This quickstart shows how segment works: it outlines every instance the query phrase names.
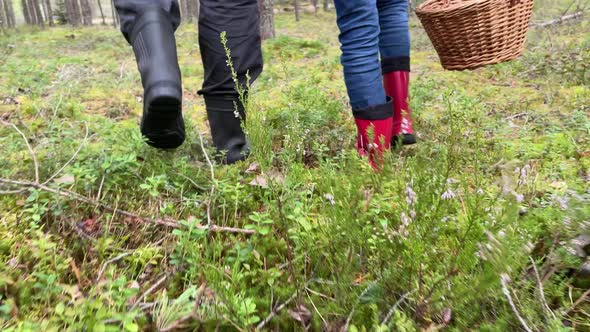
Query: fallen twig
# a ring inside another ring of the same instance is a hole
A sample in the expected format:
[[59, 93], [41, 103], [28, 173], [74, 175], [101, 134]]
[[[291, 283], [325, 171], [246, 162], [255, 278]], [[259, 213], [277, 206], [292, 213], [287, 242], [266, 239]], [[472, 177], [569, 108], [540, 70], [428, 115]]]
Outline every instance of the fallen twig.
[[57, 171], [49, 178], [45, 181], [44, 180], [43, 184], [47, 184], [50, 182], [60, 174], [66, 167], [70, 165], [77, 156], [87, 141], [89, 134], [88, 122], [84, 121], [85, 127], [85, 136], [82, 142], [79, 146], [78, 148], [69, 160]]
[[[260, 330], [264, 328], [272, 319], [286, 307], [294, 300], [298, 297], [299, 291], [300, 290], [296, 290], [289, 299], [288, 299], [283, 303], [271, 311], [267, 317], [257, 325], [256, 330]], [[311, 280], [307, 281], [303, 288], [303, 290], [307, 289], [310, 284], [315, 280], [313, 279], [309, 279]]]
[[35, 180], [36, 183], [39, 183], [40, 179], [39, 170], [39, 165], [34, 151], [28, 141], [28, 139], [26, 136], [16, 125], [0, 120], [0, 123], [5, 126], [12, 126], [22, 137], [25, 143], [30, 154], [34, 164]]
[[528, 332], [532, 332], [532, 331], [528, 326], [523, 318], [518, 311], [508, 288], [507, 282], [509, 279], [508, 275], [502, 274], [500, 278], [500, 280], [502, 287], [503, 292], [507, 299], [514, 313], [517, 317], [520, 323], [524, 330]]
[[166, 274], [161, 278], [143, 293], [137, 299], [134, 303], [132, 307], [131, 306], [130, 311], [133, 311], [141, 302], [144, 299], [159, 287], [168, 279], [168, 274]]
[[544, 309], [549, 312], [552, 316], [555, 321], [557, 319], [555, 315], [548, 305], [545, 297], [543, 285], [535, 262], [533, 258], [529, 257], [532, 264], [536, 279], [542, 304], [543, 304]]
[[101, 279], [105, 271], [108, 266], [109, 265], [119, 261], [124, 258], [132, 254], [130, 253], [132, 252], [128, 252], [119, 255], [105, 262], [102, 266], [97, 276], [96, 280], [97, 284]]
[[344, 327], [341, 329], [344, 331], [348, 331], [348, 328], [352, 320], [352, 318], [356, 309], [357, 305], [359, 304], [361, 299], [369, 290], [377, 285], [377, 280], [369, 285], [368, 285], [358, 297], [351, 310], [347, 318]]
[[205, 157], [210, 168], [212, 185], [210, 193], [209, 198], [207, 201], [207, 213], [208, 227], [212, 227], [211, 212], [211, 201], [213, 197], [215, 190], [215, 178], [214, 167], [205, 149], [202, 135], [199, 130], [198, 133], [203, 154], [204, 152]]
[[586, 300], [590, 295], [590, 289], [589, 289], [577, 300], [573, 303], [573, 304], [568, 310], [563, 313], [565, 317], [566, 316], [570, 314], [570, 313], [576, 309], [576, 307]]
[[257, 330], [261, 330], [262, 329], [281, 311], [292, 302], [292, 301], [296, 299], [298, 295], [298, 291], [296, 291], [289, 299], [270, 312], [270, 313], [262, 322], [258, 324], [257, 329]]
[[206, 283], [203, 283], [197, 291], [197, 296], [194, 303], [195, 303], [194, 308], [190, 313], [176, 321], [172, 322], [171, 324], [159, 330], [161, 332], [170, 332], [183, 327], [184, 324], [192, 320], [198, 320], [197, 310], [200, 305], [201, 299], [206, 289]]
[[[106, 210], [125, 216], [137, 219], [145, 222], [167, 227], [172, 228], [180, 228], [180, 222], [176, 220], [166, 220], [143, 217], [134, 213], [112, 207], [102, 202], [96, 200], [65, 189], [55, 189], [43, 184], [35, 183], [27, 181], [18, 181], [0, 178], [0, 183], [27, 188], [33, 188], [58, 195], [64, 197], [76, 200], [81, 202], [100, 207]], [[251, 235], [257, 232], [254, 230], [244, 229], [211, 225], [210, 227], [201, 225], [195, 225], [197, 229], [218, 233], [229, 233]]]
[[415, 291], [411, 291], [403, 295], [400, 298], [392, 307], [389, 311], [385, 318], [383, 320], [381, 324], [383, 326], [387, 324], [392, 317], [396, 310], [402, 302], [406, 300], [408, 296], [409, 296]]
[[534, 24], [533, 26], [536, 27], [545, 27], [557, 24], [560, 24], [566, 21], [576, 19], [584, 15], [583, 11], [578, 11], [578, 12], [571, 14], [565, 15], [559, 18], [539, 23]]

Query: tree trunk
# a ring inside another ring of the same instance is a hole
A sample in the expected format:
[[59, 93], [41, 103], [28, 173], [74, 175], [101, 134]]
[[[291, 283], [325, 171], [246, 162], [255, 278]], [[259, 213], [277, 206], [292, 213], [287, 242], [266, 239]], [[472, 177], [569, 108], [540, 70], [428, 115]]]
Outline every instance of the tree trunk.
[[27, 9], [30, 20], [30, 24], [33, 25], [37, 25], [39, 21], [37, 14], [37, 12], [35, 6], [35, 0], [27, 0]]
[[37, 24], [40, 26], [44, 26], [44, 18], [42, 12], [41, 6], [39, 2], [44, 0], [33, 0], [34, 7], [36, 16], [37, 16]]
[[194, 3], [194, 0], [185, 0], [186, 4], [186, 17], [188, 22], [192, 22], [194, 17], [193, 7]]
[[318, 12], [319, 6], [319, 0], [312, 0], [312, 3], [314, 7], [315, 14], [319, 13]]
[[274, 18], [273, 4], [273, 0], [258, 0], [260, 17], [260, 32], [262, 40], [270, 39], [275, 37]]
[[7, 19], [6, 14], [6, 10], [4, 7], [4, 2], [2, 1], [0, 1], [0, 27], [4, 32], [4, 29], [8, 27]]
[[26, 24], [31, 24], [31, 18], [29, 12], [27, 0], [21, 0], [21, 6], [23, 14], [24, 19]]
[[106, 25], [106, 20], [103, 9], [102, 5], [101, 0], [99, 0], [97, 1], [102, 21], [102, 25]]
[[93, 25], [92, 24], [92, 9], [88, 0], [80, 0], [80, 5], [82, 10], [83, 24], [87, 26]]
[[69, 23], [74, 26], [78, 26], [81, 24], [82, 20], [81, 21], [80, 5], [77, 0], [66, 0], [66, 7], [68, 19], [68, 23]]
[[188, 6], [189, 16], [191, 21], [198, 19], [199, 13], [199, 0], [188, 0]]
[[294, 0], [294, 8], [296, 19], [296, 21], [300, 21], [300, 9], [299, 0]]
[[323, 7], [324, 11], [328, 11], [329, 9], [329, 0], [324, 0], [323, 5]]
[[47, 15], [46, 18], [50, 26], [54, 26], [53, 11], [51, 3], [51, 0], [45, 0], [46, 6], [46, 11]]
[[112, 0], [111, 3], [112, 18], [113, 22], [113, 27], [117, 28], [119, 21], [118, 13], [116, 11], [115, 5], [114, 4], [114, 0]]
[[14, 28], [16, 24], [15, 20], [15, 16], [12, 0], [4, 0], [4, 6], [6, 11], [7, 21], [9, 27]]
[[188, 21], [188, 1], [190, 0], [181, 0], [179, 4], [179, 6], [181, 13], [181, 20], [183, 23], [187, 21]]

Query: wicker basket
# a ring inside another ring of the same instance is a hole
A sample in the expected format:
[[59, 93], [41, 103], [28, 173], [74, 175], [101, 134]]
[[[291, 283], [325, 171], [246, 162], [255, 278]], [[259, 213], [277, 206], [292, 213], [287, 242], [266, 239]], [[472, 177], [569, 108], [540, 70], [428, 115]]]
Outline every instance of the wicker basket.
[[488, 0], [428, 0], [417, 8], [416, 12], [435, 48], [441, 60], [443, 67], [448, 70], [458, 70], [473, 69], [514, 59], [522, 54], [532, 12], [533, 0]]

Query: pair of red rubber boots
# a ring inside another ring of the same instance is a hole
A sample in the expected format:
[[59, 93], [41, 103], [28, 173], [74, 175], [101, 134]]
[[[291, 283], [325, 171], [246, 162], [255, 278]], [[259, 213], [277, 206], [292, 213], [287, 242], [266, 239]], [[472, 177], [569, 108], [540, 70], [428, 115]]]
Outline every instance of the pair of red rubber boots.
[[392, 147], [400, 145], [410, 145], [416, 143], [416, 137], [412, 125], [411, 115], [409, 105], [409, 83], [410, 75], [408, 59], [406, 64], [402, 66], [404, 70], [396, 70], [383, 73], [384, 87], [388, 100], [386, 104], [376, 106], [361, 113], [355, 113], [355, 119], [358, 131], [357, 149], [360, 155], [368, 158], [371, 165], [377, 170], [381, 167], [383, 160], [383, 153]]

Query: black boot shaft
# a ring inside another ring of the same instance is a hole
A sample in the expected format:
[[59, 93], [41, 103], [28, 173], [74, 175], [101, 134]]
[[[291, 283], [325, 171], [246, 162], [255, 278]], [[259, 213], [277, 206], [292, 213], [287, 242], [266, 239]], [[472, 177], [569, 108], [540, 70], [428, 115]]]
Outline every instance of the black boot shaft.
[[146, 99], [149, 103], [156, 93], [152, 92], [153, 89], [158, 89], [158, 87], [168, 87], [170, 91], [175, 90], [181, 93], [181, 73], [179, 68], [175, 36], [173, 26], [168, 14], [159, 7], [153, 7], [146, 10], [137, 20], [131, 35], [131, 39], [143, 85]]
[[249, 154], [249, 147], [247, 139], [242, 126], [246, 119], [246, 114], [244, 106], [237, 96], [206, 96], [205, 99], [209, 123], [214, 144], [217, 149], [217, 160], [222, 163], [227, 164], [232, 164], [246, 159]]
[[170, 15], [159, 6], [150, 6], [137, 18], [131, 34], [131, 43], [134, 50], [144, 89], [144, 106], [141, 127], [142, 134], [147, 138], [149, 144], [155, 147], [166, 149], [177, 148], [185, 141], [185, 128], [182, 116], [182, 93], [181, 74], [178, 62], [173, 24]]

